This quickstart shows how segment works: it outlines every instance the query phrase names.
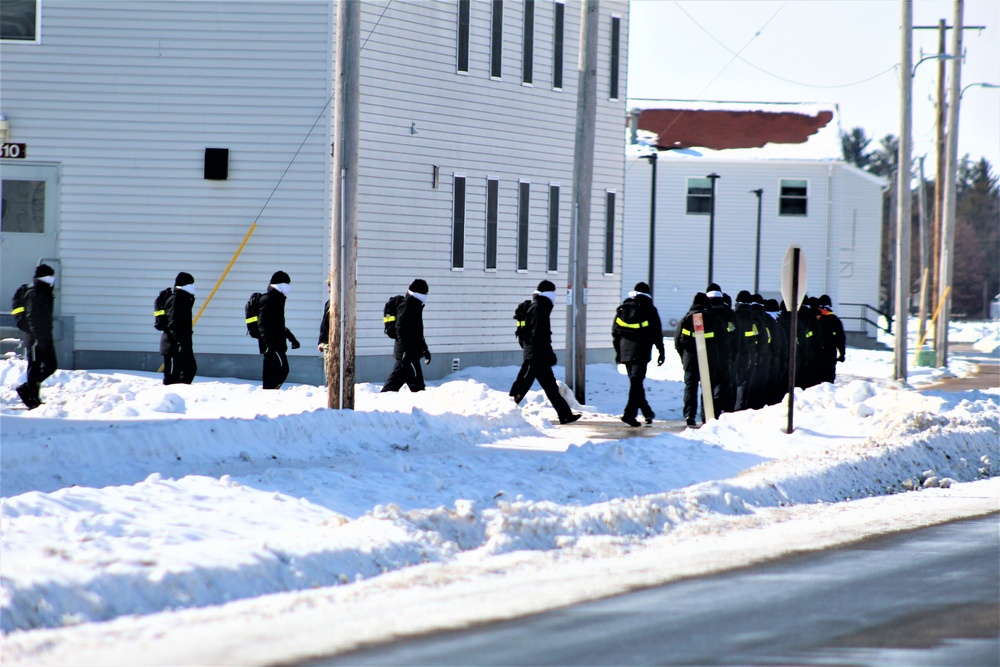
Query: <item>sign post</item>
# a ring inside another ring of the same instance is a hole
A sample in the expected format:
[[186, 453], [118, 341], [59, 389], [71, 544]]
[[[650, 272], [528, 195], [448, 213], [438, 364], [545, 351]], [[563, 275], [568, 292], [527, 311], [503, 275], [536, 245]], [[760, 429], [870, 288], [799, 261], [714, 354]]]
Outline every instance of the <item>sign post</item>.
[[705, 411], [706, 422], [715, 419], [714, 402], [707, 355], [703, 317], [702, 313], [694, 313], [693, 320], [694, 334], [702, 395]]
[[788, 247], [782, 266], [781, 292], [783, 300], [790, 315], [790, 331], [788, 387], [788, 409], [786, 433], [791, 434], [793, 430], [794, 396], [797, 353], [798, 323], [798, 311], [806, 291], [806, 262], [800, 246], [793, 244]]

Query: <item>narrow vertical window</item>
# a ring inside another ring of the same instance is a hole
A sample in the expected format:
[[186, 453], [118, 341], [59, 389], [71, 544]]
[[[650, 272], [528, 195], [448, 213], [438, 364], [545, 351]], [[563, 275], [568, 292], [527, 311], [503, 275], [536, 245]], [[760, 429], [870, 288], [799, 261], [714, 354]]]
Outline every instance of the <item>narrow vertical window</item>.
[[530, 183], [520, 181], [519, 185], [518, 208], [517, 231], [517, 270], [527, 270], [528, 266], [528, 230], [530, 199]]
[[709, 178], [689, 177], [687, 181], [686, 212], [689, 215], [709, 215], [711, 208], [711, 183]]
[[610, 74], [610, 99], [618, 100], [619, 95], [619, 66], [620, 44], [620, 27], [621, 19], [618, 17], [612, 17], [611, 35]]
[[553, 49], [553, 88], [560, 89], [563, 87], [563, 63], [564, 41], [564, 27], [565, 7], [564, 3], [555, 3], [554, 7], [555, 11], [554, 22]]
[[466, 207], [466, 178], [462, 176], [455, 176], [453, 191], [453, 222], [452, 245], [452, 267], [456, 269], [464, 268], [465, 219]]
[[558, 271], [558, 252], [559, 230], [559, 209], [560, 187], [557, 185], [549, 185], [548, 236], [547, 261], [547, 271]]
[[524, 18], [522, 52], [522, 83], [529, 84], [533, 84], [533, 58], [534, 36], [534, 11], [535, 5], [534, 0], [524, 0]]
[[487, 179], [486, 225], [486, 247], [485, 268], [493, 270], [497, 268], [498, 211], [498, 201], [499, 181], [495, 179]]
[[604, 273], [609, 274], [614, 273], [614, 242], [616, 194], [613, 192], [606, 192], [606, 215], [604, 253]]
[[471, 0], [459, 0], [458, 5], [458, 48], [457, 71], [467, 73], [469, 69], [469, 45], [470, 23], [470, 4]]
[[492, 0], [491, 44], [491, 57], [490, 76], [494, 78], [501, 78], [502, 72], [503, 36], [503, 0]]

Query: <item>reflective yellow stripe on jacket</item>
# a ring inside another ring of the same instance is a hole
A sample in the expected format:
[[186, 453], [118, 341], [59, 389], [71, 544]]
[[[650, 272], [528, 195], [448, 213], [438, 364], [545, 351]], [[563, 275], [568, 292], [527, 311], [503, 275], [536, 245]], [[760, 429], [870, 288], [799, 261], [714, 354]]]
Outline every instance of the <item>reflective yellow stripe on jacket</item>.
[[396, 321], [396, 316], [392, 315], [387, 315], [389, 316], [384, 316], [383, 320], [384, 324], [388, 324], [388, 323]]
[[22, 307], [14, 308], [11, 312], [12, 315], [18, 315], [24, 312], [26, 308]]
[[617, 325], [623, 327], [631, 329], [635, 329], [644, 328], [649, 326], [649, 321], [644, 321], [640, 323], [633, 324], [627, 323], [620, 318], [616, 317], [615, 321]]
[[258, 317], [254, 316], [255, 317], [247, 318], [245, 323], [250, 324], [258, 322]]

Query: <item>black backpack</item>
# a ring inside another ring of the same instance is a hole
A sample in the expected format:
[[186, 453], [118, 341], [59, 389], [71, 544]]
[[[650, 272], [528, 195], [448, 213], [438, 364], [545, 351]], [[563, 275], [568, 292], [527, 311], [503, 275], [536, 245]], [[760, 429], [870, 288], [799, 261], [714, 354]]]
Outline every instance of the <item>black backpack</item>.
[[648, 335], [649, 320], [643, 318], [642, 307], [633, 299], [626, 299], [616, 310], [616, 318], [613, 326], [614, 330], [619, 336], [628, 340], [639, 341]]
[[395, 340], [397, 336], [396, 320], [399, 307], [406, 298], [402, 295], [394, 295], [386, 301], [383, 311], [383, 321], [385, 334], [390, 338]]
[[27, 292], [33, 288], [27, 284], [22, 284], [15, 292], [12, 298], [12, 304], [11, 313], [15, 319], [16, 325], [21, 331], [28, 332], [29, 330], [25, 305], [26, 307]]
[[259, 339], [260, 335], [258, 324], [261, 303], [263, 295], [257, 291], [251, 294], [245, 305], [245, 322], [247, 329], [247, 335], [255, 339]]
[[529, 298], [521, 302], [516, 306], [513, 317], [516, 323], [515, 330], [515, 336], [521, 348], [523, 348], [529, 337], [529, 332], [527, 326], [527, 317], [528, 309], [532, 302]]
[[154, 301], [154, 329], [161, 331], [167, 331], [168, 319], [166, 310], [167, 306], [167, 299], [172, 295], [173, 291], [170, 287], [160, 291]]

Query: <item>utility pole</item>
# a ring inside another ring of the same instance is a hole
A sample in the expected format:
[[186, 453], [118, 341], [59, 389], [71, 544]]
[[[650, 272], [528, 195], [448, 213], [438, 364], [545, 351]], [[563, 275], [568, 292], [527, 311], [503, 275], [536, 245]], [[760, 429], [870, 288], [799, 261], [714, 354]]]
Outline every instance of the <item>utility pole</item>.
[[757, 199], [756, 247], [755, 258], [754, 285], [754, 294], [759, 294], [760, 253], [761, 237], [762, 207], [762, 199], [763, 189], [759, 188], [749, 192], [756, 195]]
[[926, 187], [924, 165], [926, 156], [920, 156], [918, 174], [919, 178], [918, 201], [919, 236], [920, 248], [920, 265], [921, 287], [919, 305], [919, 322], [917, 336], [918, 345], [925, 340], [926, 330], [926, 320], [928, 312], [928, 284], [930, 269], [930, 236], [928, 227]]
[[943, 205], [942, 241], [938, 284], [943, 302], [939, 318], [935, 325], [935, 335], [938, 367], [947, 367], [948, 327], [951, 308], [951, 287], [953, 272], [954, 225], [957, 205], [957, 172], [958, 130], [960, 107], [962, 46], [963, 34], [964, 0], [955, 0], [954, 30], [952, 38], [951, 78], [949, 84], [949, 96], [951, 103], [948, 112], [947, 134], [946, 171]]
[[896, 323], [894, 353], [894, 378], [904, 382], [907, 378], [907, 343], [910, 285], [912, 207], [911, 184], [912, 83], [914, 71], [912, 59], [912, 28], [913, 0], [901, 0], [901, 69], [904, 74], [901, 78], [900, 123], [900, 132], [898, 152], [896, 262], [896, 294], [895, 315]]
[[580, 49], [578, 65], [578, 90], [573, 179], [573, 218], [570, 237], [570, 259], [569, 290], [573, 301], [569, 304], [567, 328], [566, 380], [578, 403], [585, 404], [586, 334], [586, 299], [592, 199], [594, 146], [597, 103], [597, 57], [599, 17], [599, 0], [582, 0], [581, 7]]
[[[946, 32], [954, 27], [947, 25], [946, 19], [940, 19], [938, 25], [924, 26], [914, 26], [913, 30], [938, 30], [938, 84], [936, 110], [935, 139], [935, 181], [932, 244], [930, 260], [928, 267], [930, 275], [930, 284], [927, 299], [930, 304], [937, 304], [941, 293], [941, 288], [938, 281], [941, 251], [941, 238], [943, 222], [943, 199], [946, 170], [945, 160], [946, 146], [946, 134], [945, 130], [947, 108], [946, 85]], [[961, 30], [983, 30], [986, 26], [963, 26]]]
[[354, 393], [356, 337], [356, 285], [358, 177], [360, 112], [359, 98], [360, 0], [339, 0], [337, 4], [334, 87], [334, 100], [332, 186], [330, 250], [330, 305], [328, 350], [325, 356], [328, 392], [328, 407], [334, 409], [354, 409]]

